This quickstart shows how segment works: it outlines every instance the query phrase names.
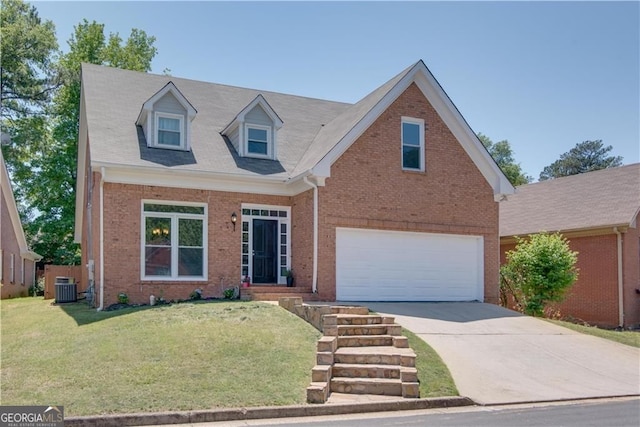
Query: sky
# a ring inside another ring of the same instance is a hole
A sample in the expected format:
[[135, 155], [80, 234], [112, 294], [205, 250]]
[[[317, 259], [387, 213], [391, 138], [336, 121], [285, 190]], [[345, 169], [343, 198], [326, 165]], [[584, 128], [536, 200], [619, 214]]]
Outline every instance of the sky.
[[42, 18], [55, 22], [60, 47], [64, 52], [75, 27], [83, 18], [105, 24], [105, 33], [119, 33], [125, 40], [133, 27], [156, 37], [157, 54], [152, 63], [152, 73], [162, 74], [166, 70], [178, 77], [338, 101], [354, 103], [416, 61], [422, 59], [474, 131], [485, 134], [494, 141], [508, 140], [525, 173], [537, 180], [541, 170], [582, 141], [599, 139], [614, 147], [610, 154], [624, 157], [623, 164], [640, 163], [640, 1], [609, 2], [453, 1], [372, 2], [368, 1], [281, 2], [153, 1], [72, 2], [32, 1]]

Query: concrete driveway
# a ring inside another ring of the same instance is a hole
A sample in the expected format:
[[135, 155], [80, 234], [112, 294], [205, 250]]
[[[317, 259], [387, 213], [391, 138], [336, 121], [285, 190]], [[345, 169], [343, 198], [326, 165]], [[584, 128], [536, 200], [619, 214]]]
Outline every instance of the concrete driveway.
[[397, 323], [414, 332], [436, 350], [448, 367], [462, 396], [468, 397], [480, 404], [493, 404], [636, 395], [640, 395], [640, 349], [579, 333], [490, 304], [478, 303], [366, 303], [358, 303], [378, 312], [394, 316]]

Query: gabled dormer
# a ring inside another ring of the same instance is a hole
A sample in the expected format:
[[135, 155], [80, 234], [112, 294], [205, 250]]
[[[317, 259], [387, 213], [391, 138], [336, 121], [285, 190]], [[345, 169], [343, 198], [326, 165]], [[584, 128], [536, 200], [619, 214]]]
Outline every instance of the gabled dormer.
[[238, 114], [223, 130], [220, 134], [227, 136], [238, 153], [242, 157], [251, 157], [255, 158], [277, 160], [277, 131], [282, 127], [283, 122], [264, 97], [260, 94], [244, 108]]
[[148, 147], [189, 151], [191, 144], [191, 124], [197, 112], [191, 104], [178, 89], [173, 82], [169, 82], [161, 89], [144, 103], [136, 123], [143, 128], [144, 133]]

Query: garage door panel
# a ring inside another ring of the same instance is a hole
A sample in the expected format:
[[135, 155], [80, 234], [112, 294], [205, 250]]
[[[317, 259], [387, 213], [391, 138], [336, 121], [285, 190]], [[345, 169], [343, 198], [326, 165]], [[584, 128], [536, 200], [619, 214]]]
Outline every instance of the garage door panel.
[[396, 232], [376, 230], [338, 228], [336, 232], [336, 288], [338, 300], [385, 301], [448, 301], [483, 300], [483, 241], [481, 236], [467, 236], [426, 233]]

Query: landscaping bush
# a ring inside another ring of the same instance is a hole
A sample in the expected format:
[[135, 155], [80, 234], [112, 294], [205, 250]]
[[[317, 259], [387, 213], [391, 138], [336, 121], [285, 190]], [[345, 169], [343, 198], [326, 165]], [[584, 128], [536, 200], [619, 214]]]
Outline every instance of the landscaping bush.
[[506, 252], [507, 263], [501, 267], [501, 300], [504, 306], [509, 297], [513, 298], [516, 309], [526, 314], [542, 317], [548, 303], [563, 301], [567, 290], [574, 284], [578, 276], [578, 271], [575, 267], [578, 253], [571, 250], [566, 239], [559, 234], [540, 233], [529, 236], [525, 239], [517, 238], [517, 244], [514, 250]]

